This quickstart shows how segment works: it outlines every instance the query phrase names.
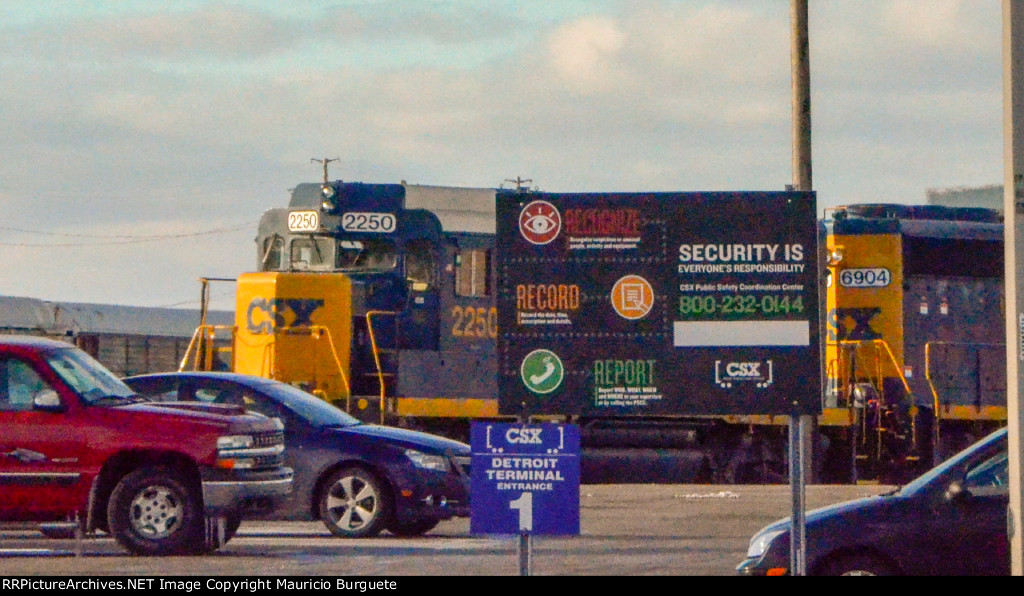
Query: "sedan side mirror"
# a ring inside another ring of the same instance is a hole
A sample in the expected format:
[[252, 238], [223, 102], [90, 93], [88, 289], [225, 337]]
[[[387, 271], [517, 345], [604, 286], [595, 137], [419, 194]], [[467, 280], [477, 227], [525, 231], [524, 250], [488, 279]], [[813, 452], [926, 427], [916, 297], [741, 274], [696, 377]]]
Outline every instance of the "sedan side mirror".
[[963, 485], [961, 481], [953, 481], [948, 487], [945, 493], [946, 500], [950, 502], [962, 501], [970, 497], [971, 493]]

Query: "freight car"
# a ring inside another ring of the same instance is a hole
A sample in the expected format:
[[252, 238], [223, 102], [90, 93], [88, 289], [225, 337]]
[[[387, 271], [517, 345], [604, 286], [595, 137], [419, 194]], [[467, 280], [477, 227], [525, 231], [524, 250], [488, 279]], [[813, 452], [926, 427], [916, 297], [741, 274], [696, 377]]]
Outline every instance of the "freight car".
[[[27, 297], [0, 296], [0, 334], [35, 335], [64, 341], [80, 347], [116, 374], [123, 376], [146, 373], [176, 370], [185, 354], [196, 327], [201, 321], [200, 310], [99, 304], [56, 302]], [[233, 320], [233, 312], [213, 311], [208, 314], [209, 323], [227, 323]]]

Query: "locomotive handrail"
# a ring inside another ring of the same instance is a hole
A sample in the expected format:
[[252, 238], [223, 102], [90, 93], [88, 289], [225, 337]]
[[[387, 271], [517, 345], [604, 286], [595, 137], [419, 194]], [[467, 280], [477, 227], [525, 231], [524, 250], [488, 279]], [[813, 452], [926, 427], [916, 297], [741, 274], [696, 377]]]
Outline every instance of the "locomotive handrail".
[[[858, 350], [867, 345], [871, 345], [875, 348], [877, 368], [876, 372], [878, 379], [882, 379], [881, 360], [876, 357], [880, 353], [879, 346], [883, 348], [897, 375], [904, 387], [907, 396], [911, 398], [911, 414], [910, 419], [911, 445], [918, 445], [916, 407], [913, 406], [914, 402], [910, 386], [902, 369], [899, 365], [894, 353], [888, 342], [883, 339], [866, 339], [864, 340], [839, 340], [831, 343], [838, 349], [844, 346]], [[882, 418], [878, 417], [877, 422], [878, 426], [876, 430], [878, 443], [876, 447], [878, 454], [882, 451], [881, 437], [882, 427]], [[884, 386], [878, 388], [884, 391]]]
[[900, 367], [893, 351], [887, 342], [883, 339], [872, 339], [868, 340], [839, 340], [835, 342], [828, 342], [835, 344], [837, 347], [842, 346], [847, 346], [859, 348], [866, 344], [874, 344], [877, 350], [878, 345], [882, 346], [889, 357], [889, 360], [892, 364], [908, 395], [911, 395], [911, 389], [907, 380], [903, 372]]
[[385, 424], [385, 404], [386, 390], [383, 369], [381, 363], [379, 351], [373, 326], [373, 317], [380, 315], [387, 315], [396, 316], [401, 313], [394, 311], [389, 311], [371, 310], [366, 313], [367, 328], [371, 343], [371, 350], [373, 355], [378, 377], [380, 390], [380, 408], [381, 424]]
[[933, 458], [935, 466], [941, 462], [941, 455], [939, 451], [941, 435], [940, 429], [941, 415], [941, 406], [939, 396], [931, 375], [931, 346], [936, 345], [959, 346], [981, 348], [994, 348], [1005, 347], [1004, 343], [964, 342], [957, 342], [936, 340], [927, 342], [924, 349], [925, 369], [925, 378], [933, 398], [934, 419], [933, 448]]
[[292, 332], [301, 331], [307, 328], [310, 335], [316, 333], [319, 340], [326, 332], [329, 347], [330, 347], [332, 356], [339, 371], [344, 384], [346, 401], [346, 411], [351, 411], [351, 387], [349, 381], [339, 357], [329, 328], [323, 325], [311, 325], [307, 327], [287, 327], [279, 329], [282, 332]]
[[[197, 327], [178, 366], [178, 371], [184, 371], [193, 349], [196, 350], [193, 366], [195, 370], [199, 370], [200, 360], [201, 356], [199, 346], [203, 342], [211, 348], [213, 348], [217, 330], [230, 329], [232, 333], [232, 343], [234, 343], [236, 327], [232, 325], [210, 325], [204, 324]], [[205, 366], [207, 370], [212, 368], [213, 349], [208, 349], [202, 351], [206, 359]]]

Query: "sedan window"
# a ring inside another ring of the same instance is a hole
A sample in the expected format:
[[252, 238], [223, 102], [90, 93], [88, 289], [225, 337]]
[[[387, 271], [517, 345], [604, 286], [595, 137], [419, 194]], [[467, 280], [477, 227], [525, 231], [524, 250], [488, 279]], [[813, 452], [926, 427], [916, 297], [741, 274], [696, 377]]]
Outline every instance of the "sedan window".
[[1008, 494], [1008, 453], [1004, 451], [993, 456], [970, 469], [967, 473], [964, 484], [965, 488], [973, 495], [978, 496], [1004, 494]]

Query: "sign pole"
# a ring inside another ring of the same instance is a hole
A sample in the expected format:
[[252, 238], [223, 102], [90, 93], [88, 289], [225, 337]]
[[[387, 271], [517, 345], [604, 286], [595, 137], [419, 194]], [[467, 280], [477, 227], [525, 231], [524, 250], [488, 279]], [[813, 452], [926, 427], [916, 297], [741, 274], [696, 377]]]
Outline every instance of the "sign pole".
[[1021, 388], [1024, 384], [1024, 294], [1019, 291], [1019, 284], [1024, 275], [1024, 261], [1019, 253], [1024, 241], [1024, 153], [1021, 146], [1024, 136], [1024, 77], [1018, 76], [1024, 60], [1024, 2], [1020, 0], [1003, 0], [1002, 13], [1003, 43], [1003, 126], [1004, 148], [1004, 233], [1006, 333], [1009, 483], [1008, 529], [1011, 560], [1011, 575], [1024, 576], [1024, 534], [1022, 530], [1022, 508], [1024, 504], [1024, 447], [1021, 440], [1021, 429], [1024, 425], [1024, 403], [1021, 398]]
[[809, 416], [795, 414], [790, 417], [789, 428], [790, 439], [789, 446], [789, 461], [791, 492], [792, 496], [791, 561], [790, 567], [794, 576], [802, 576], [806, 574], [805, 519], [804, 515], [805, 509], [804, 501], [806, 480], [804, 470], [804, 458], [803, 439]]
[[[791, 0], [791, 34], [793, 151], [792, 158], [794, 190], [812, 191], [810, 96], [809, 38], [808, 27], [808, 0]], [[794, 576], [806, 575], [806, 561], [804, 503], [807, 464], [813, 456], [813, 445], [816, 441], [812, 427], [812, 417], [795, 412], [790, 418], [789, 468], [792, 493], [791, 572]]]
[[519, 536], [519, 560], [520, 576], [531, 576], [532, 554], [532, 542], [530, 533], [522, 532]]

